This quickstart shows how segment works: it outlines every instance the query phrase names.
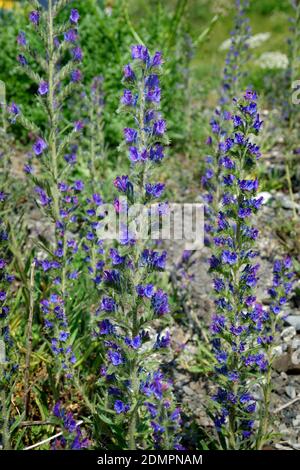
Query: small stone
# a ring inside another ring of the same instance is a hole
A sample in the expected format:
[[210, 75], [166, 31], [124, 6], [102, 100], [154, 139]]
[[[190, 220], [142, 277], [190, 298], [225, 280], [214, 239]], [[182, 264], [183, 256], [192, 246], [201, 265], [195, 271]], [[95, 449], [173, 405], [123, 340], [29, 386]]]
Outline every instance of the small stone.
[[287, 433], [288, 429], [285, 423], [283, 423], [279, 425], [279, 431], [282, 433]]
[[285, 388], [286, 394], [293, 400], [295, 397], [296, 399], [296, 391], [295, 387], [294, 387], [290, 385], [286, 387]]
[[285, 320], [285, 322], [293, 327], [298, 332], [300, 332], [300, 315], [288, 315]]
[[299, 210], [300, 207], [299, 204], [295, 203], [293, 203], [289, 197], [280, 195], [280, 200], [282, 208], [292, 210], [294, 207]]
[[288, 352], [289, 353], [285, 353], [281, 356], [277, 358], [275, 358], [274, 363], [274, 369], [278, 371], [279, 372], [285, 372], [293, 374], [299, 374], [300, 372], [300, 349], [291, 354]]
[[300, 349], [300, 338], [294, 338], [291, 344], [291, 348], [294, 350]]
[[275, 357], [278, 357], [282, 355], [284, 351], [283, 349], [283, 345], [279, 345], [273, 348], [273, 353]]
[[288, 371], [290, 362], [290, 357], [288, 353], [284, 353], [283, 355], [279, 357], [274, 360], [274, 369], [278, 371], [279, 372], [284, 372]]
[[281, 334], [281, 339], [282, 337], [283, 341], [287, 343], [291, 341], [296, 335], [296, 330], [294, 326], [291, 326], [284, 329]]
[[300, 347], [299, 349], [293, 352], [291, 356], [291, 360], [292, 364], [297, 365], [299, 365], [300, 363]]

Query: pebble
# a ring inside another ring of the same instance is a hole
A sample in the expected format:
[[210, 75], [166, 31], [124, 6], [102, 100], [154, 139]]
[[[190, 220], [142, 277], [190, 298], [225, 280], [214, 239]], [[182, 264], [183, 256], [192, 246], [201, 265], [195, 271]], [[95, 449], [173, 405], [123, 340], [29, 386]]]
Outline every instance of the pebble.
[[300, 349], [299, 349], [295, 351], [294, 351], [291, 356], [291, 361], [293, 365], [299, 365], [300, 363]]
[[288, 379], [288, 375], [284, 372], [282, 372], [281, 371], [280, 376], [283, 380], [287, 380]]
[[300, 426], [300, 415], [298, 415], [300, 414], [296, 415], [295, 419], [293, 419], [293, 426], [296, 427]]
[[281, 204], [282, 208], [287, 209], [288, 209], [292, 210], [294, 207], [295, 205], [295, 209], [298, 209], [299, 211], [300, 205], [296, 203], [294, 204], [291, 200], [291, 199], [286, 196], [282, 196], [280, 195], [278, 199], [280, 199]]
[[289, 328], [293, 328], [292, 327], [298, 332], [300, 332], [300, 315], [288, 315], [285, 320], [285, 322], [292, 326]]
[[294, 338], [291, 344], [291, 348], [294, 350], [300, 349], [300, 338]]
[[283, 345], [279, 345], [273, 348], [273, 352], [276, 357], [278, 357], [282, 355], [284, 351], [283, 350]]
[[[291, 326], [284, 329], [281, 334], [281, 339], [282, 337], [283, 341], [287, 343], [291, 341], [296, 335], [296, 330], [294, 326]], [[286, 322], [288, 318], [289, 317], [287, 317]]]
[[290, 385], [289, 385], [285, 387], [285, 389], [287, 396], [288, 396], [293, 400], [295, 397], [296, 399], [296, 391], [295, 387], [294, 387]]

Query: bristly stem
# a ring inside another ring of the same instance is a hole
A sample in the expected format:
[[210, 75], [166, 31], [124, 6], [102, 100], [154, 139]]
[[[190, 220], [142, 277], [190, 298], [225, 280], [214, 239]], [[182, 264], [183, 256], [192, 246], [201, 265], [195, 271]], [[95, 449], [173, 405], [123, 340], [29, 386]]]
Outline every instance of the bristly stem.
[[293, 218], [294, 221], [297, 221], [297, 214], [295, 202], [295, 199], [293, 191], [291, 176], [290, 171], [290, 166], [289, 168], [290, 163], [290, 159], [287, 155], [286, 160], [285, 166], [286, 174], [286, 178], [287, 180], [289, 193], [292, 204]]
[[91, 172], [92, 188], [94, 192], [96, 189], [95, 181], [96, 179], [96, 166], [95, 161], [96, 157], [95, 152], [95, 144], [94, 140], [95, 134], [95, 127], [94, 120], [95, 119], [93, 107], [92, 105], [90, 108], [90, 117], [89, 115], [91, 130], [92, 128], [90, 139], [90, 158]]
[[[3, 449], [6, 450], [10, 450], [11, 448], [10, 440], [9, 425], [9, 416], [7, 408], [7, 404], [6, 402], [7, 398], [4, 386], [1, 391], [1, 400], [2, 416], [2, 420], [3, 424], [2, 429]], [[4, 377], [5, 371], [5, 366], [1, 364], [1, 376]]]
[[29, 313], [27, 333], [27, 345], [25, 365], [24, 384], [24, 399], [25, 419], [28, 415], [29, 408], [30, 390], [29, 382], [30, 378], [30, 364], [32, 349], [32, 343], [33, 339], [32, 332], [33, 319], [34, 307], [34, 281], [35, 263], [34, 260], [31, 264], [30, 271], [29, 297]]
[[[263, 447], [268, 440], [267, 437], [269, 429], [270, 423], [270, 411], [272, 391], [272, 379], [273, 357], [273, 343], [269, 344], [266, 352], [268, 363], [268, 367], [265, 378], [265, 382], [262, 388], [263, 397], [263, 401], [261, 409], [261, 413], [258, 432], [257, 433], [258, 438], [256, 444], [256, 449], [261, 451]], [[274, 339], [275, 335], [276, 337], [277, 321], [278, 316], [274, 318], [276, 319], [271, 322], [271, 335]]]
[[58, 181], [57, 147], [56, 137], [57, 123], [55, 107], [54, 89], [55, 87], [54, 74], [55, 70], [54, 51], [53, 17], [52, 0], [48, 0], [48, 55], [49, 53], [48, 74], [49, 87], [48, 100], [50, 123], [49, 143], [51, 158], [51, 167], [53, 179], [53, 186], [51, 189], [53, 198], [55, 219], [57, 220], [59, 216], [59, 198], [57, 185]]

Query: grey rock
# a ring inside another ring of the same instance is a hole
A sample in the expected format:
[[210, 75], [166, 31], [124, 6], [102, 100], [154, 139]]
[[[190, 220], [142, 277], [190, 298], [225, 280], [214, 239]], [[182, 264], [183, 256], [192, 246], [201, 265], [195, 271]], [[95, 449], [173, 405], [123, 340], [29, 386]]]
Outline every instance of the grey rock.
[[280, 200], [282, 208], [292, 210], [294, 206], [298, 210], [300, 209], [300, 205], [295, 202], [295, 205], [290, 198], [286, 196], [281, 196], [280, 194]]
[[300, 348], [298, 349], [291, 354], [291, 361], [293, 365], [299, 365], [300, 363]]
[[300, 349], [300, 338], [294, 338], [291, 344], [291, 348], [294, 350]]
[[273, 353], [275, 357], [279, 357], [283, 354], [285, 350], [284, 346], [287, 346], [284, 344], [280, 344], [273, 348]]
[[[294, 325], [293, 325], [286, 328], [281, 332], [281, 336], [282, 340], [286, 343], [289, 343], [296, 335], [296, 330]], [[291, 324], [290, 322], [289, 324]], [[287, 322], [287, 319], [286, 320]]]
[[295, 397], [296, 399], [296, 391], [295, 387], [294, 387], [290, 385], [289, 385], [285, 387], [286, 394], [293, 400]]
[[294, 329], [298, 332], [300, 332], [300, 315], [288, 315], [285, 320], [287, 324], [292, 325], [290, 326], [295, 328]]
[[284, 381], [287, 380], [288, 380], [288, 376], [285, 372], [281, 372], [280, 375], [280, 376]]

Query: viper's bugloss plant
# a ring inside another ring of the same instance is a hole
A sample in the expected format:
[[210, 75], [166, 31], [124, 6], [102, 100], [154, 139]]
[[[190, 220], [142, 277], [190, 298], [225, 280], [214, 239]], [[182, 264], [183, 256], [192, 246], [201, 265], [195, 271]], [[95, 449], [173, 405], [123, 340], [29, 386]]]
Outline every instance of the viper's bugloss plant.
[[299, 60], [300, 40], [299, 25], [300, 27], [300, 4], [295, 0], [290, 0], [293, 15], [290, 19], [290, 36], [288, 39], [288, 66], [285, 72], [284, 79], [283, 95], [282, 108], [282, 117], [292, 129], [295, 120], [297, 116], [297, 106], [292, 103], [293, 89], [295, 93], [299, 88], [296, 83], [299, 77], [299, 72], [300, 64]]
[[299, 115], [297, 103], [296, 104], [300, 89], [298, 80], [300, 68], [299, 54], [300, 48], [300, 35], [299, 31], [300, 21], [300, 4], [295, 0], [291, 0], [293, 14], [290, 20], [290, 36], [288, 39], [288, 65], [283, 78], [283, 90], [281, 103], [281, 112], [284, 124], [283, 129], [285, 137], [287, 150], [285, 158], [285, 164], [286, 178], [288, 185], [289, 193], [293, 206], [293, 218], [295, 223], [297, 220], [297, 214], [293, 186], [293, 177], [295, 173], [295, 167], [294, 162], [297, 162], [298, 154], [298, 126], [297, 124]]
[[214, 229], [213, 224], [219, 203], [220, 191], [220, 167], [218, 163], [221, 154], [224, 150], [226, 135], [230, 129], [229, 123], [231, 119], [229, 110], [233, 99], [241, 88], [241, 82], [245, 74], [245, 66], [249, 59], [249, 54], [247, 41], [250, 37], [251, 31], [249, 20], [246, 15], [249, 4], [249, 0], [235, 0], [236, 12], [234, 19], [234, 28], [231, 33], [231, 42], [229, 51], [226, 57], [222, 80], [221, 95], [219, 103], [210, 122], [211, 133], [206, 142], [208, 151], [208, 155], [205, 158], [205, 169], [201, 181], [204, 192], [203, 198], [205, 206], [205, 213], [206, 217], [205, 230], [206, 234], [205, 243], [209, 245], [212, 233]]
[[[30, 162], [25, 166], [24, 171], [38, 181], [51, 204], [43, 204], [48, 207], [53, 219], [58, 221], [60, 214], [60, 193], [58, 185], [64, 175], [68, 174], [76, 159], [75, 152], [67, 153], [76, 141], [78, 132], [83, 128], [81, 122], [77, 121], [72, 124], [65, 122], [62, 117], [62, 109], [71, 93], [75, 91], [81, 79], [81, 74], [79, 67], [81, 59], [80, 48], [77, 43], [78, 39], [77, 26], [79, 15], [74, 15], [77, 10], [72, 9], [67, 22], [57, 21], [69, 2], [64, 0], [59, 1], [54, 4], [52, 0], [49, 1], [47, 11], [35, 0], [30, 2], [36, 9], [28, 14], [33, 31], [40, 42], [41, 55], [30, 47], [30, 39], [21, 31], [17, 39], [21, 54], [17, 57], [23, 70], [35, 83], [37, 100], [44, 113], [45, 125], [40, 129], [23, 115], [21, 109], [13, 103], [9, 108], [11, 116], [28, 130], [34, 138]], [[38, 166], [42, 165], [44, 172], [38, 174], [32, 163], [36, 160]], [[40, 73], [33, 71], [32, 67], [33, 61], [39, 65]]]
[[255, 92], [248, 90], [241, 100], [235, 101], [235, 106], [230, 118], [232, 129], [225, 141], [218, 162], [222, 169], [222, 183], [219, 209], [216, 227], [213, 236], [213, 253], [210, 260], [210, 271], [213, 276], [216, 313], [213, 318], [211, 328], [213, 349], [217, 363], [214, 370], [214, 382], [218, 384], [214, 399], [215, 423], [222, 447], [232, 449], [248, 449], [253, 445], [253, 427], [257, 411], [257, 404], [252, 392], [252, 386], [268, 368], [268, 358], [258, 341], [262, 326], [266, 320], [263, 310], [257, 302], [255, 291], [258, 280], [259, 265], [254, 261], [256, 256], [255, 241], [258, 236], [258, 230], [253, 224], [253, 218], [263, 202], [263, 197], [257, 198], [258, 181], [255, 175], [257, 162], [260, 156], [260, 150], [253, 140], [253, 136], [257, 135], [262, 125], [257, 110], [257, 97]]
[[[248, 89], [241, 100], [234, 100], [234, 110], [228, 117], [232, 129], [221, 146], [218, 160], [221, 181], [219, 210], [212, 236], [213, 243], [209, 269], [213, 276], [216, 312], [211, 323], [212, 345], [216, 361], [214, 369], [214, 382], [219, 385], [213, 398], [214, 420], [221, 447], [225, 449], [261, 449], [264, 444], [270, 440], [270, 413], [272, 382], [271, 378], [274, 350], [282, 324], [282, 309], [292, 288], [294, 275], [291, 270], [292, 264], [290, 258], [275, 262], [273, 284], [269, 291], [272, 300], [268, 310], [258, 301], [256, 294], [256, 288], [258, 281], [259, 264], [254, 261], [258, 254], [255, 244], [260, 231], [255, 227], [253, 220], [263, 201], [263, 197], [258, 197], [257, 161], [261, 155], [259, 146], [255, 143], [254, 136], [258, 134], [262, 125], [257, 109], [257, 97], [255, 92]], [[258, 402], [254, 390], [254, 385], [260, 388], [262, 399]]]
[[[72, 376], [71, 367], [75, 360], [71, 349], [69, 325], [66, 312], [66, 302], [69, 298], [69, 287], [77, 280], [79, 273], [75, 268], [73, 261], [78, 249], [78, 243], [75, 235], [77, 218], [75, 213], [79, 203], [78, 196], [84, 186], [83, 181], [74, 179], [71, 175], [76, 158], [75, 149], [76, 140], [83, 126], [80, 120], [71, 124], [64, 121], [62, 112], [69, 96], [77, 89], [82, 77], [79, 67], [82, 59], [82, 52], [78, 44], [78, 27], [79, 14], [76, 9], [67, 10], [69, 1], [63, 0], [56, 2], [49, 0], [47, 9], [43, 8], [37, 0], [30, 2], [34, 9], [28, 14], [32, 32], [27, 36], [22, 30], [19, 34], [17, 40], [20, 50], [18, 61], [23, 70], [35, 82], [37, 101], [44, 114], [44, 125], [39, 127], [24, 116], [20, 108], [13, 104], [9, 108], [11, 116], [28, 130], [33, 138], [32, 151], [24, 169], [34, 186], [35, 201], [46, 218], [46, 223], [52, 236], [50, 243], [42, 245], [44, 253], [39, 255], [36, 263], [41, 272], [51, 286], [51, 292], [46, 292], [40, 303], [52, 352], [58, 360], [56, 372], [57, 386], [60, 382], [60, 375], [63, 370], [67, 378]], [[31, 40], [33, 33], [39, 42], [39, 53], [31, 47]], [[32, 69], [33, 62], [38, 64], [39, 72]]]
[[[106, 349], [106, 361], [101, 369], [101, 378], [99, 383], [105, 395], [104, 404], [115, 413], [115, 422], [122, 436], [121, 447], [131, 449], [152, 447], [150, 435], [156, 448], [170, 449], [180, 448], [178, 432], [180, 425], [180, 411], [176, 408], [172, 394], [172, 386], [160, 369], [162, 359], [161, 352], [168, 349], [170, 342], [170, 333], [160, 331], [154, 336], [150, 327], [155, 323], [160, 330], [159, 320], [171, 312], [167, 293], [155, 285], [156, 273], [165, 270], [167, 252], [155, 251], [148, 247], [144, 239], [139, 238], [131, 223], [122, 227], [117, 248], [111, 248], [109, 265], [105, 266], [103, 279], [105, 290], [98, 311], [98, 324], [95, 334], [102, 338]], [[161, 72], [163, 61], [161, 53], [157, 51], [152, 57], [145, 45], [132, 46], [132, 63], [124, 66], [124, 83], [126, 87], [121, 98], [120, 110], [128, 113], [131, 119], [131, 126], [124, 129], [125, 144], [121, 148], [126, 148], [131, 164], [130, 174], [115, 177], [114, 185], [122, 197], [114, 202], [115, 210], [120, 217], [126, 212], [131, 222], [139, 220], [143, 225], [152, 201], [158, 201], [164, 190], [164, 184], [151, 181], [151, 173], [160, 165], [164, 158], [164, 148], [162, 144], [167, 143], [166, 132], [166, 123], [159, 111], [161, 96], [159, 75]], [[165, 210], [165, 204], [156, 204], [156, 212]]]
[[240, 91], [240, 83], [245, 73], [245, 65], [249, 59], [249, 50], [247, 41], [250, 39], [251, 29], [249, 23], [249, 18], [247, 18], [247, 10], [249, 6], [249, 0], [235, 0], [235, 7], [236, 11], [234, 21], [234, 28], [231, 33], [231, 42], [229, 51], [227, 54], [225, 63], [226, 63], [223, 73], [221, 96], [220, 104], [223, 106], [230, 104], [232, 99]]
[[101, 76], [97, 76], [93, 78], [89, 90], [83, 94], [84, 102], [84, 111], [86, 115], [83, 137], [83, 142], [85, 159], [87, 159], [89, 168], [91, 185], [93, 192], [98, 191], [101, 185], [100, 181], [104, 179], [105, 160], [106, 154], [106, 149], [104, 131], [104, 99], [103, 84], [104, 78]]
[[[10, 172], [10, 154], [9, 150], [10, 148], [7, 130], [8, 128], [8, 119], [7, 121], [8, 113], [6, 99], [6, 87], [4, 82], [0, 81], [0, 151], [1, 173], [0, 175], [1, 189], [3, 192], [8, 184]], [[17, 106], [13, 103], [13, 109], [18, 112]]]
[[272, 285], [268, 290], [268, 294], [270, 298], [269, 308], [262, 310], [265, 321], [261, 326], [260, 334], [258, 338], [258, 342], [265, 354], [267, 359], [267, 368], [264, 379], [261, 384], [262, 394], [263, 401], [259, 411], [259, 420], [256, 443], [256, 448], [260, 450], [270, 439], [270, 420], [272, 385], [272, 368], [275, 358], [274, 347], [277, 345], [280, 333], [283, 328], [283, 321], [286, 315], [284, 308], [287, 303], [295, 281], [295, 274], [293, 271], [293, 264], [291, 258], [287, 256], [283, 260], [277, 259], [274, 264], [273, 269], [273, 280]]

